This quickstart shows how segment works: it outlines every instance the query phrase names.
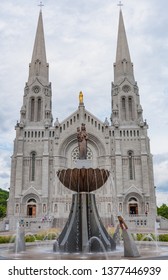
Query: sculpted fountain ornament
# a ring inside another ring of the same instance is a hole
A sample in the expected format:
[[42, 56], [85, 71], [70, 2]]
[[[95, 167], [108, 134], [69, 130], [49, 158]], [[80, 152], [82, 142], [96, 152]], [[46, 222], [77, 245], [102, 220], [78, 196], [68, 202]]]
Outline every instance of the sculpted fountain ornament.
[[58, 171], [57, 175], [62, 184], [69, 189], [75, 192], [72, 196], [72, 204], [68, 220], [64, 228], [59, 237], [54, 245], [53, 249], [55, 252], [58, 247], [61, 252], [73, 253], [78, 252], [92, 252], [111, 251], [116, 249], [116, 245], [113, 239], [109, 235], [106, 230], [99, 216], [96, 204], [95, 196], [92, 192], [97, 190], [105, 184], [109, 176], [109, 171], [102, 169], [98, 169], [88, 168], [88, 162], [86, 158], [87, 154], [87, 142], [88, 136], [86, 131], [85, 124], [81, 124], [81, 129], [77, 127], [77, 135], [79, 150], [79, 164], [80, 168], [69, 169], [65, 169]]

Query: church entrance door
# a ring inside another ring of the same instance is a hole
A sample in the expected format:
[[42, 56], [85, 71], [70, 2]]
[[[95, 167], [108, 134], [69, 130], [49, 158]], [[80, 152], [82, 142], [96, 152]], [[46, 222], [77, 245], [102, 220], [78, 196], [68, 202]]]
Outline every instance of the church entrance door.
[[32, 217], [36, 217], [36, 200], [33, 198], [32, 198], [28, 200], [27, 203], [27, 216]]
[[36, 205], [28, 205], [27, 208], [27, 215], [31, 217], [36, 217]]
[[137, 215], [138, 213], [138, 204], [136, 203], [132, 204], [129, 204], [129, 214], [133, 215]]

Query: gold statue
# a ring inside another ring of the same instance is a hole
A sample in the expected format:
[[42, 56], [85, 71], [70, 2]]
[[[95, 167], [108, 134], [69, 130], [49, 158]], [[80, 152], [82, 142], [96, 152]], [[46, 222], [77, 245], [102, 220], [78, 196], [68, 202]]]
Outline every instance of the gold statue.
[[83, 104], [83, 95], [82, 91], [80, 91], [79, 96], [79, 104]]

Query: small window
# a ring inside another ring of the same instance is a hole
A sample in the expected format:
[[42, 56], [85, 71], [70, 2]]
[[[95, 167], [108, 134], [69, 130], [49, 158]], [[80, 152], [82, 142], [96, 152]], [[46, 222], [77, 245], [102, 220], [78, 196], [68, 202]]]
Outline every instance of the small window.
[[39, 122], [41, 119], [41, 113], [42, 105], [41, 98], [38, 98], [37, 103], [37, 121]]
[[31, 98], [30, 105], [30, 121], [34, 121], [35, 115], [35, 99], [33, 98]]
[[133, 152], [131, 151], [129, 151], [128, 154], [129, 169], [129, 179], [131, 180], [135, 179], [134, 176], [135, 178], [134, 173], [134, 163]]
[[126, 100], [124, 96], [123, 96], [121, 100], [121, 104], [122, 114], [122, 120], [126, 120]]
[[36, 163], [35, 165], [36, 159], [36, 154], [37, 153], [33, 152], [31, 154], [31, 166], [30, 164], [31, 168], [31, 181], [35, 181], [35, 167]]
[[107, 208], [108, 213], [111, 213], [111, 205], [112, 204], [108, 203]]
[[129, 119], [132, 120], [133, 120], [133, 102], [132, 97], [129, 97], [128, 100], [129, 116]]

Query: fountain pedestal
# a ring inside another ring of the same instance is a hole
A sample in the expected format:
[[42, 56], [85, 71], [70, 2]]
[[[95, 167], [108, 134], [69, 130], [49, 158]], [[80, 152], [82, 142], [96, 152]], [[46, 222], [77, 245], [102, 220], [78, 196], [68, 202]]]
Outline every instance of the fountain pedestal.
[[100, 218], [97, 210], [95, 198], [95, 194], [87, 192], [80, 192], [73, 195], [72, 202], [72, 206], [70, 212], [68, 220], [63, 230], [58, 239], [59, 249], [62, 252], [86, 252], [90, 251], [94, 252], [109, 251], [116, 249], [116, 245], [114, 241], [108, 234]]

